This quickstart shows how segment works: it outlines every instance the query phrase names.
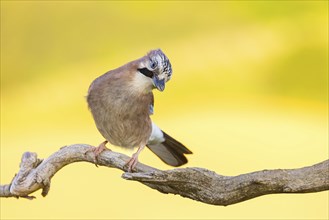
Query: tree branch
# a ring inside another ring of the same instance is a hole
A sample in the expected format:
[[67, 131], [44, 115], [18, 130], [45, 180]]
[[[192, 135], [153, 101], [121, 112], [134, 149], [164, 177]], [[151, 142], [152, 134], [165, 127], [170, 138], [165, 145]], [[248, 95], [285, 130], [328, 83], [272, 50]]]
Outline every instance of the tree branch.
[[[282, 193], [304, 193], [317, 192], [329, 190], [329, 160], [307, 167], [296, 169], [286, 169], [266, 170], [234, 176], [223, 176], [203, 168], [183, 168], [163, 171], [140, 163], [137, 164], [135, 173], [128, 173], [125, 165], [129, 157], [120, 153], [107, 150], [101, 153], [98, 157], [97, 165], [120, 169], [125, 172], [122, 176], [124, 179], [138, 181], [149, 187], [164, 193], [178, 194], [184, 197], [210, 204], [226, 206], [267, 194]], [[50, 188], [50, 182], [55, 173], [65, 166], [71, 163], [84, 161], [86, 162], [95, 163], [95, 159], [93, 154], [90, 150], [94, 147], [84, 144], [77, 144], [69, 146], [63, 147], [45, 160], [38, 159], [36, 153], [26, 152], [23, 154], [19, 171], [15, 176], [11, 183], [7, 185], [0, 185], [0, 197], [21, 197], [32, 199], [35, 197], [28, 195], [42, 188], [42, 195], [46, 196]]]

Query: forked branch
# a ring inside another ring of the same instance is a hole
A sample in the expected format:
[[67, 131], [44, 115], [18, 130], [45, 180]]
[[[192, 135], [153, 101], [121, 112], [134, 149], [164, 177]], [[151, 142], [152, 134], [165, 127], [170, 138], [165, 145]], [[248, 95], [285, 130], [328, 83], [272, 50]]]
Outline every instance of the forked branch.
[[[129, 158], [128, 156], [112, 151], [104, 151], [98, 157], [97, 165], [120, 169], [125, 172], [122, 176], [125, 179], [138, 181], [149, 187], [164, 193], [178, 194], [184, 197], [210, 204], [226, 206], [267, 194], [282, 193], [308, 193], [329, 190], [329, 160], [307, 167], [296, 169], [287, 169], [265, 170], [234, 176], [223, 176], [203, 168], [184, 168], [168, 170], [161, 170], [138, 163], [134, 173], [128, 173], [125, 165]], [[46, 196], [50, 188], [50, 182], [55, 173], [65, 166], [71, 163], [83, 161], [93, 163], [95, 158], [90, 150], [92, 146], [84, 144], [76, 144], [68, 146], [62, 148], [44, 160], [37, 159], [37, 153], [26, 152], [23, 154], [19, 171], [15, 176], [11, 183], [7, 185], [0, 185], [0, 197], [21, 197], [32, 199], [35, 197], [28, 195], [42, 188], [42, 195]]]

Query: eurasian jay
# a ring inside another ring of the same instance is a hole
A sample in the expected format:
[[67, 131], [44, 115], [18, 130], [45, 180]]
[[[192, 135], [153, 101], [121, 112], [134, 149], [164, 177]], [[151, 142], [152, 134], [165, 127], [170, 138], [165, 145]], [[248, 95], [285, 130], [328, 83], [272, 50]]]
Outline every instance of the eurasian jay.
[[105, 145], [108, 141], [113, 145], [131, 149], [135, 147], [139, 147], [137, 151], [126, 164], [130, 173], [137, 164], [139, 154], [146, 146], [164, 162], [169, 165], [177, 167], [188, 162], [184, 154], [191, 154], [192, 152], [179, 142], [164, 132], [151, 121], [150, 117], [153, 113], [154, 103], [154, 97], [152, 91], [155, 88], [162, 92], [165, 88], [165, 83], [171, 78], [172, 72], [171, 63], [164, 53], [159, 49], [150, 51], [146, 56], [130, 62], [116, 69], [109, 71], [95, 79], [90, 86], [87, 97], [87, 101], [97, 127], [99, 131], [106, 140], [93, 150], [96, 158], [106, 147]]

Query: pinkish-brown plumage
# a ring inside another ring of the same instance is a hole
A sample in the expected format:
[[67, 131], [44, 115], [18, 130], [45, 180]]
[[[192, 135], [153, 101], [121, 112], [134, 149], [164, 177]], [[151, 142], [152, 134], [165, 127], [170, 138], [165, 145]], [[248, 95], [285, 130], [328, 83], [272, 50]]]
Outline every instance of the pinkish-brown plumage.
[[[163, 132], [151, 121], [150, 116], [153, 112], [153, 105], [154, 99], [152, 91], [155, 87], [162, 92], [165, 87], [165, 83], [171, 78], [171, 66], [167, 57], [163, 54], [161, 50], [153, 50], [145, 56], [108, 72], [94, 80], [90, 86], [87, 97], [87, 101], [98, 129], [105, 139], [113, 145], [129, 148], [139, 147], [137, 151], [128, 163], [128, 170], [132, 170], [137, 162], [139, 153], [146, 145], [161, 159], [169, 165], [178, 166], [187, 162], [184, 153], [192, 153], [186, 147]], [[104, 142], [95, 152], [96, 156], [105, 148]]]
[[99, 77], [91, 84], [87, 98], [89, 106], [94, 118], [97, 128], [104, 137], [107, 140], [113, 145], [129, 148], [133, 148], [142, 144], [146, 145], [151, 133], [151, 120], [149, 116], [149, 107], [153, 101], [153, 95], [152, 91], [144, 92], [134, 91], [134, 88], [130, 85], [138, 67], [136, 61], [127, 64], [117, 69], [110, 71]]

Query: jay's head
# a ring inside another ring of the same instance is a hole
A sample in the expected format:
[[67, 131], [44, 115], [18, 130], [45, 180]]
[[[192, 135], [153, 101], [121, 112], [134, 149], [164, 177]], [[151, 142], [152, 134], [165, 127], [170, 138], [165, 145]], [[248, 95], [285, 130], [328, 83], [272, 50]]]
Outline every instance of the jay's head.
[[148, 53], [144, 58], [142, 63], [140, 64], [140, 68], [138, 68], [139, 73], [140, 73], [146, 77], [145, 80], [148, 80], [153, 86], [153, 88], [157, 88], [159, 91], [163, 91], [165, 88], [165, 83], [171, 78], [172, 72], [171, 64], [169, 60], [163, 52], [159, 49], [155, 50], [153, 50]]

